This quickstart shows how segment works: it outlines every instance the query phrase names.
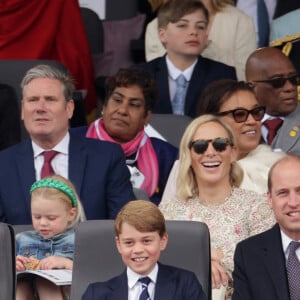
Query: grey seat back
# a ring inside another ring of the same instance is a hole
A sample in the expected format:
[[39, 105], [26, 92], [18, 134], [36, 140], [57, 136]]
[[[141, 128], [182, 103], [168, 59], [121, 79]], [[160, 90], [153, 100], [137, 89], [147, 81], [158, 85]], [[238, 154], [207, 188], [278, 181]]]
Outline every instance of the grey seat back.
[[170, 143], [176, 147], [179, 148], [180, 142], [183, 134], [186, 128], [193, 119], [191, 117], [183, 115], [165, 114], [152, 114], [150, 121], [150, 125], [157, 131]]
[[12, 226], [5, 223], [0, 223], [0, 283], [0, 299], [14, 300], [15, 298], [16, 275], [15, 256], [15, 243], [14, 234]]
[[[94, 220], [81, 223], [77, 225], [76, 230], [75, 249], [73, 271], [73, 278], [71, 290], [71, 300], [80, 300], [84, 292], [90, 283], [98, 281], [105, 281], [120, 274], [125, 268], [120, 256], [115, 245], [115, 234], [113, 224], [113, 220]], [[167, 228], [169, 236], [168, 246], [161, 256], [160, 262], [171, 265], [191, 270], [195, 273], [202, 285], [206, 294], [210, 296], [211, 291], [210, 276], [210, 245], [209, 232], [206, 224], [200, 222], [186, 221], [167, 221]]]

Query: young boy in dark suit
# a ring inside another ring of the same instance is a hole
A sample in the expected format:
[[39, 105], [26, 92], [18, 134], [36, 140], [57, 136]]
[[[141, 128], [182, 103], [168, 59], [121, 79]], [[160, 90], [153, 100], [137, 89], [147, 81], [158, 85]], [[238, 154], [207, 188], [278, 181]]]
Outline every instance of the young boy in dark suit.
[[160, 252], [166, 248], [168, 240], [164, 217], [156, 205], [149, 201], [139, 200], [129, 202], [123, 207], [118, 214], [115, 220], [116, 245], [124, 263], [127, 267], [125, 271], [120, 275], [105, 282], [101, 282], [90, 284], [82, 299], [85, 300], [98, 300], [107, 299], [111, 300], [140, 299], [188, 300], [204, 300], [206, 298], [201, 286], [194, 273], [189, 271], [170, 266], [164, 265], [158, 262], [160, 256]]
[[166, 49], [166, 55], [165, 55], [140, 66], [152, 73], [158, 84], [159, 90], [159, 100], [154, 109], [153, 113], [188, 115], [195, 118], [198, 99], [202, 91], [210, 82], [221, 79], [236, 79], [235, 69], [225, 64], [202, 57], [200, 54], [207, 45], [209, 15], [205, 6], [198, 0], [191, 1], [173, 0], [167, 2], [160, 7], [158, 14], [158, 32], [160, 40]]

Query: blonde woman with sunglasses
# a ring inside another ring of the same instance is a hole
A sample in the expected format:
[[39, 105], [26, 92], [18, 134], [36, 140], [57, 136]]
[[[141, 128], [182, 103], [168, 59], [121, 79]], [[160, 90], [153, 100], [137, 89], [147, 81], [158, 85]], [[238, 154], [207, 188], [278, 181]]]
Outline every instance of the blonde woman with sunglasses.
[[243, 171], [236, 162], [237, 152], [237, 145], [232, 131], [228, 124], [224, 122], [218, 117], [211, 115], [204, 115], [193, 120], [187, 128], [181, 140], [179, 162], [176, 184], [176, 194], [171, 198], [164, 197], [159, 206], [166, 219], [200, 221], [205, 222], [209, 227], [211, 239], [212, 295], [212, 300], [223, 299], [231, 299], [232, 287], [233, 256], [236, 245], [241, 240], [270, 228], [274, 223], [274, 216], [268, 205], [266, 198], [255, 192], [239, 188], [243, 175]]

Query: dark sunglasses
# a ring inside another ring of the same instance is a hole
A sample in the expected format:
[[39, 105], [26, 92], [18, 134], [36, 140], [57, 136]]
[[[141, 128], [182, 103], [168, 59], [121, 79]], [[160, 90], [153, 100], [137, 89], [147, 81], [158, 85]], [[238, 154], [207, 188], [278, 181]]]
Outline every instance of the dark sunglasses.
[[209, 143], [212, 143], [213, 146], [216, 151], [221, 152], [225, 151], [228, 145], [231, 145], [232, 147], [232, 143], [226, 138], [219, 138], [221, 137], [213, 139], [205, 140], [200, 139], [193, 141], [192, 140], [189, 144], [189, 149], [193, 149], [195, 153], [199, 154], [203, 154], [208, 148]]
[[239, 108], [222, 112], [217, 113], [216, 115], [219, 116], [223, 116], [228, 114], [232, 114], [233, 117], [235, 122], [238, 123], [245, 122], [248, 118], [249, 114], [251, 114], [255, 121], [261, 121], [264, 116], [265, 112], [265, 107], [255, 107], [254, 109], [248, 110], [243, 108]]
[[264, 80], [253, 80], [253, 82], [258, 83], [266, 83], [270, 84], [273, 88], [277, 89], [278, 88], [282, 88], [286, 83], [286, 81], [289, 81], [292, 85], [296, 86], [300, 84], [300, 79], [298, 74], [294, 75], [293, 75], [285, 77], [280, 77], [272, 79]]

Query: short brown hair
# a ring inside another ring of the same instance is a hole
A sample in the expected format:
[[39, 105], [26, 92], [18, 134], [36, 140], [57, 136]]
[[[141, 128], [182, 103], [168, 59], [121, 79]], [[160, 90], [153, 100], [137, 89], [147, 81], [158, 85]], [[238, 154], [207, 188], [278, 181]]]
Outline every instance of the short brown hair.
[[117, 236], [122, 233], [122, 224], [126, 223], [132, 226], [137, 230], [141, 232], [158, 232], [159, 236], [162, 237], [166, 234], [166, 230], [165, 219], [163, 215], [159, 209], [155, 204], [150, 201], [144, 200], [135, 200], [127, 203], [119, 212], [115, 220], [114, 225], [115, 231]]
[[201, 10], [203, 13], [206, 19], [208, 25], [209, 19], [209, 15], [208, 11], [204, 5], [203, 3], [198, 0], [173, 0], [165, 3], [161, 6], [158, 12], [158, 28], [164, 28], [170, 23], [175, 23], [178, 21], [185, 15], [192, 13], [197, 10]]

